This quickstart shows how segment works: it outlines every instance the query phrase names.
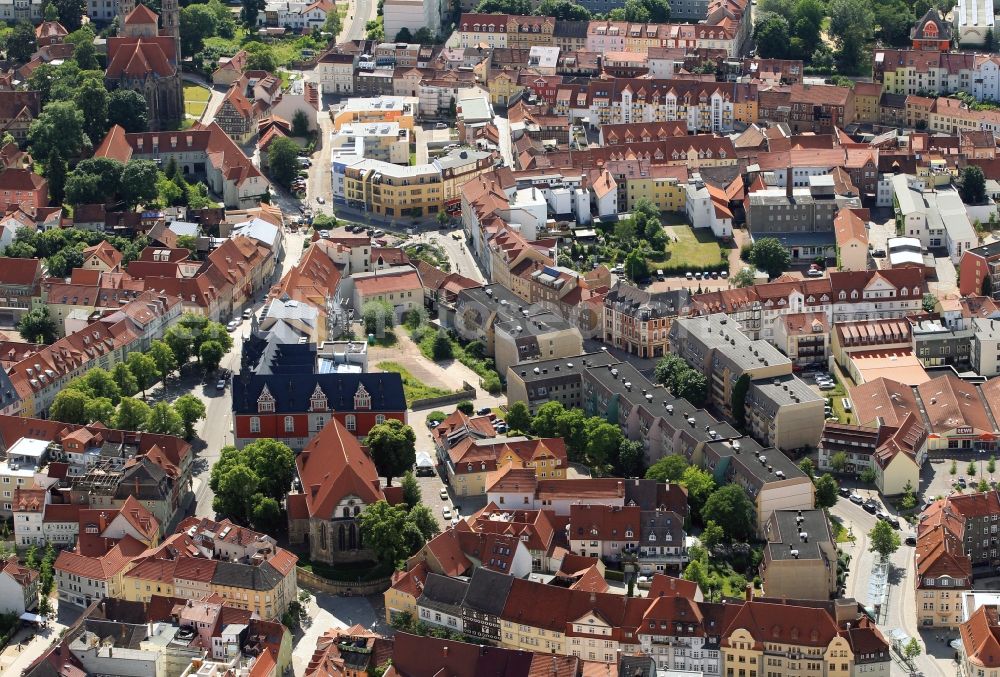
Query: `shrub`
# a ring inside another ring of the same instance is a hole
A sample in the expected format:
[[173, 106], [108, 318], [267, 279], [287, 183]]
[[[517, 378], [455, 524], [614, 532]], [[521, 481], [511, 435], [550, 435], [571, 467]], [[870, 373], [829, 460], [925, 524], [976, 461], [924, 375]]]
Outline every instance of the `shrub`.
[[502, 384], [500, 380], [499, 375], [494, 372], [482, 378], [482, 386], [489, 394], [496, 394], [502, 391]]
[[474, 413], [474, 405], [472, 401], [466, 400], [460, 402], [456, 405], [456, 409], [466, 414], [466, 415], [470, 415]]

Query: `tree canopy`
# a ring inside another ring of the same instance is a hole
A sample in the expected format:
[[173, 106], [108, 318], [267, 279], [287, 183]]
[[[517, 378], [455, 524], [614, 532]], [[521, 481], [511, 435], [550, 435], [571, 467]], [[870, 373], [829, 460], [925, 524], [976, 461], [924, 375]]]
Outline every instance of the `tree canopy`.
[[392, 419], [383, 423], [373, 426], [366, 437], [366, 442], [374, 462], [380, 474], [386, 478], [387, 485], [391, 485], [393, 477], [399, 476], [415, 464], [415, 434], [412, 428], [398, 420]]
[[706, 523], [713, 520], [716, 524], [725, 525], [727, 537], [739, 541], [746, 541], [753, 537], [755, 530], [753, 514], [753, 507], [742, 488], [736, 484], [727, 484], [713, 492], [708, 498], [700, 512], [702, 518]]
[[770, 278], [776, 277], [787, 271], [791, 264], [790, 254], [783, 244], [776, 238], [769, 238], [765, 237], [755, 241], [750, 252], [750, 261], [757, 269], [767, 273]]
[[295, 473], [294, 453], [288, 446], [273, 439], [261, 439], [250, 443], [241, 449], [229, 446], [222, 449], [219, 459], [211, 471], [210, 486], [215, 495], [212, 509], [242, 524], [250, 524], [256, 528], [273, 519], [273, 509], [270, 500], [280, 504], [290, 487]]

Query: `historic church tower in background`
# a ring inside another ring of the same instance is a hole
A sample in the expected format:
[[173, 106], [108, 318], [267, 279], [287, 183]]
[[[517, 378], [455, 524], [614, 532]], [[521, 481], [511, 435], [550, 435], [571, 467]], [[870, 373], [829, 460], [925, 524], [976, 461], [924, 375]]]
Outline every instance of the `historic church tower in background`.
[[182, 62], [181, 47], [179, 32], [179, 4], [178, 0], [161, 0], [162, 34], [168, 35], [174, 38], [176, 53], [176, 59], [179, 69]]

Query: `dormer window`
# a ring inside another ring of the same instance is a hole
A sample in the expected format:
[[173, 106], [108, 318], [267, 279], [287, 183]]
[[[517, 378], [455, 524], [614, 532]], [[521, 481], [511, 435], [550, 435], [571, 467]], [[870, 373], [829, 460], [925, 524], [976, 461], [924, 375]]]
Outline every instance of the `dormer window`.
[[266, 385], [265, 385], [258, 399], [258, 413], [273, 413], [275, 410], [275, 400]]
[[371, 396], [364, 387], [363, 384], [359, 384], [358, 390], [356, 392], [354, 398], [354, 407], [356, 410], [363, 409], [371, 409]]
[[329, 407], [327, 398], [318, 383], [317, 384], [310, 398], [310, 411], [327, 411]]

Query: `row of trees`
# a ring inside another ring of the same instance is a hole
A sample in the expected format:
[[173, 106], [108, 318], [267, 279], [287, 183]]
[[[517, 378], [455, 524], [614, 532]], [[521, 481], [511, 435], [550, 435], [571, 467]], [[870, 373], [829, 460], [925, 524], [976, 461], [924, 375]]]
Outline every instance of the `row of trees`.
[[703, 373], [690, 367], [684, 359], [675, 354], [666, 354], [657, 364], [654, 371], [654, 377], [657, 382], [667, 387], [674, 396], [686, 399], [696, 407], [702, 407], [707, 399], [708, 391], [708, 381]]
[[[138, 352], [130, 354], [126, 362], [117, 364], [112, 373], [100, 368], [93, 368], [84, 375], [73, 380], [57, 394], [51, 406], [49, 415], [51, 419], [74, 424], [100, 423], [111, 428], [168, 434], [193, 438], [195, 424], [205, 417], [206, 409], [204, 403], [194, 395], [188, 394], [177, 398], [173, 404], [161, 402], [150, 407], [145, 401], [132, 397], [141, 385], [153, 383], [159, 374], [158, 359]], [[170, 349], [160, 344], [157, 354]]]
[[33, 544], [25, 551], [24, 566], [29, 569], [39, 571], [39, 589], [40, 597], [38, 610], [39, 615], [50, 615], [53, 610], [49, 597], [54, 587], [54, 565], [57, 555], [52, 543], [48, 541], [40, 561], [37, 547]]
[[[531, 2], [527, 0], [481, 0], [475, 11], [479, 13], [549, 16], [560, 20], [583, 21], [602, 18], [601, 14], [593, 14], [584, 7], [569, 0], [543, 0], [534, 11]], [[671, 7], [667, 0], [626, 0], [623, 6], [610, 10], [605, 17], [611, 20], [644, 23], [649, 22], [664, 23], [670, 20]]]

